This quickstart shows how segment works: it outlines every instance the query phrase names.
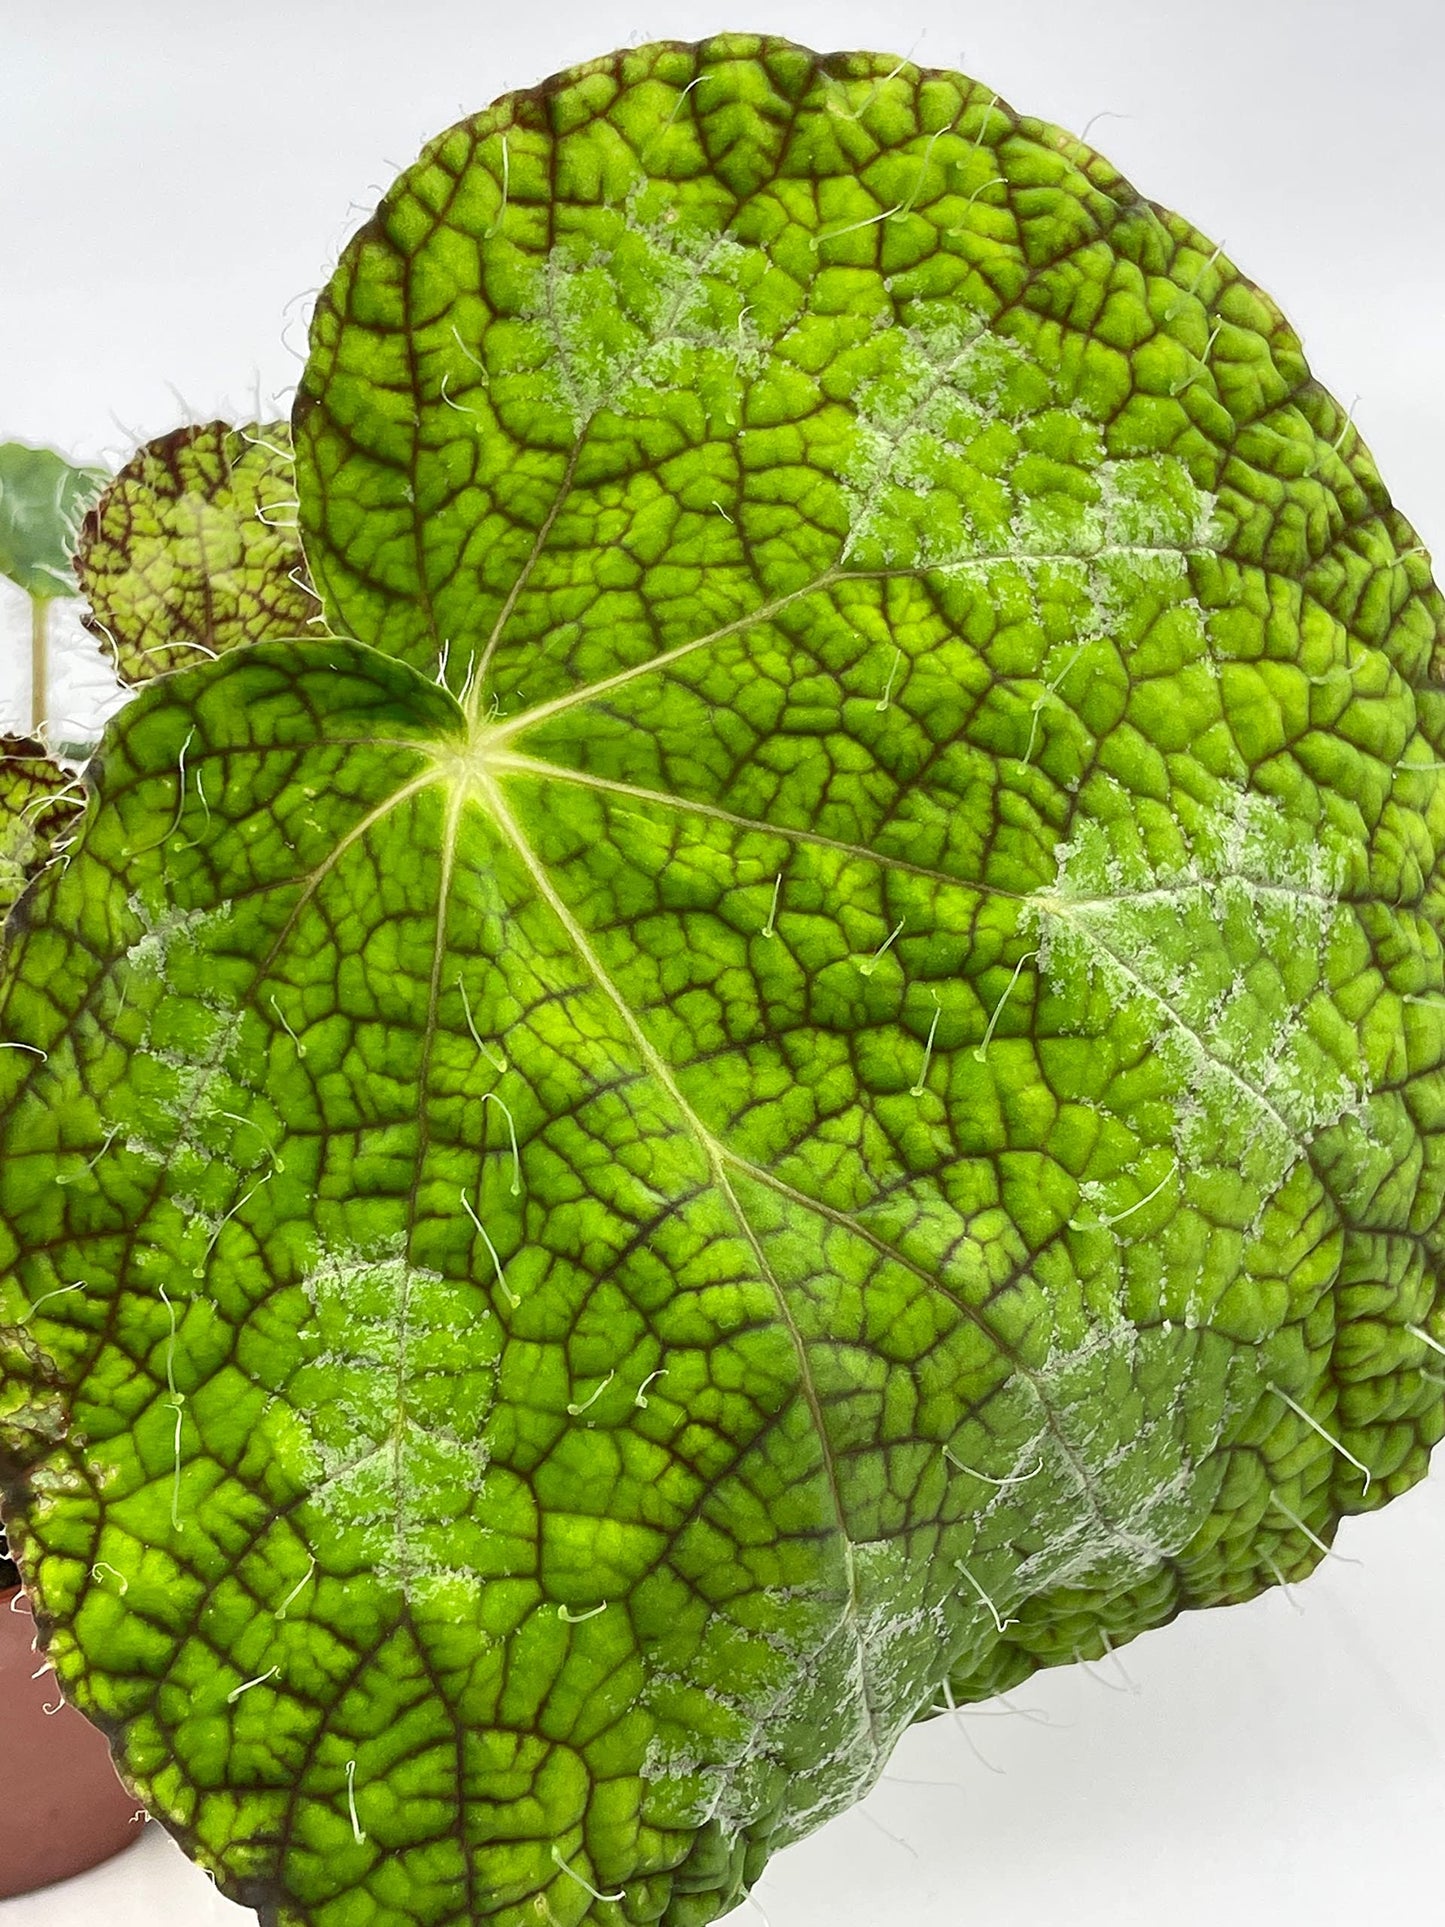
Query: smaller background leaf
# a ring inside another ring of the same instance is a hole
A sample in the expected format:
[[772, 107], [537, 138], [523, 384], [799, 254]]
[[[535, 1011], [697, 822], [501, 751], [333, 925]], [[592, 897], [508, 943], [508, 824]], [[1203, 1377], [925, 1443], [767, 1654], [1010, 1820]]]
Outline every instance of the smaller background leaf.
[[111, 645], [120, 679], [133, 684], [245, 643], [317, 634], [308, 624], [320, 605], [309, 584], [295, 522], [295, 482], [289, 425], [280, 423], [235, 427], [217, 421], [178, 430], [141, 447], [85, 518], [76, 559], [77, 574], [94, 611], [87, 625]]
[[0, 736], [0, 919], [7, 915], [31, 878], [45, 862], [63, 825], [73, 817], [74, 804], [60, 793], [70, 790], [74, 779], [36, 740], [28, 737]]
[[79, 520], [108, 478], [102, 470], [72, 466], [54, 450], [12, 442], [0, 445], [0, 571], [32, 596], [46, 600], [78, 594], [72, 563]]

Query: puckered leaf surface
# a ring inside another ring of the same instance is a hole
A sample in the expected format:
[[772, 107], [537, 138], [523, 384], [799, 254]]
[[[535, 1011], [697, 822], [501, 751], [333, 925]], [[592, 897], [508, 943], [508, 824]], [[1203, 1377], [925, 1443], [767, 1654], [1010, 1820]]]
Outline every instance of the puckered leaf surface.
[[39, 601], [77, 594], [72, 557], [79, 518], [108, 478], [102, 470], [72, 465], [52, 449], [11, 442], [0, 445], [0, 572]]
[[90, 510], [81, 532], [75, 567], [93, 612], [89, 625], [107, 641], [121, 680], [133, 684], [242, 644], [309, 633], [319, 603], [306, 578], [296, 523], [296, 484], [289, 423], [234, 425], [215, 421], [178, 430], [141, 446]]
[[349, 248], [318, 314], [296, 417], [301, 528], [336, 642], [267, 641], [153, 684], [110, 727], [80, 841], [29, 900], [3, 1009], [8, 1035], [48, 1054], [1, 1053], [6, 1349], [0, 1432], [24, 1559], [62, 1685], [113, 1732], [126, 1774], [232, 1893], [284, 1927], [703, 1922], [734, 1903], [771, 1851], [866, 1791], [911, 1718], [1309, 1569], [1340, 1521], [1417, 1481], [1445, 1421], [1438, 1375], [1445, 966], [1440, 939], [1445, 707], [1428, 670], [1443, 616], [1420, 548], [1275, 308], [1188, 224], [1143, 202], [1097, 155], [956, 76], [740, 37], [631, 51], [504, 101], [435, 142]]
[[25, 887], [50, 855], [52, 845], [78, 806], [73, 779], [39, 741], [27, 737], [0, 735], [0, 923], [9, 913]]

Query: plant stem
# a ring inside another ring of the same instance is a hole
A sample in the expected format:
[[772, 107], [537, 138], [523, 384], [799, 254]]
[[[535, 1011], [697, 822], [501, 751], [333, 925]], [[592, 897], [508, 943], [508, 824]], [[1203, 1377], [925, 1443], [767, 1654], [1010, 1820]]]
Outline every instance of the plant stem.
[[47, 653], [48, 599], [31, 595], [31, 702], [32, 732], [38, 734], [46, 719], [47, 697]]

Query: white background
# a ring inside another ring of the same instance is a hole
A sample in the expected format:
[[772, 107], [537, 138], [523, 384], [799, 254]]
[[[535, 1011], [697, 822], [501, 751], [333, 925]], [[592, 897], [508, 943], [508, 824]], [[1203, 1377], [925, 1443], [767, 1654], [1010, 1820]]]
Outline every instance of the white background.
[[[192, 418], [286, 410], [311, 298], [347, 235], [424, 139], [501, 92], [628, 41], [741, 27], [785, 33], [819, 48], [867, 46], [974, 73], [1016, 107], [1084, 131], [1151, 197], [1183, 211], [1277, 297], [1302, 334], [1316, 373], [1349, 405], [1396, 498], [1428, 544], [1445, 550], [1445, 13], [1436, 0], [865, 0], [753, 0], [747, 11], [656, 0], [465, 0], [189, 0], [43, 6], [0, 0], [0, 436], [50, 442], [75, 459], [123, 460], [137, 440]], [[1340, 1532], [1339, 1553], [1299, 1594], [1185, 1619], [1128, 1647], [1121, 1664], [1041, 1676], [1001, 1706], [910, 1734], [868, 1804], [774, 1861], [756, 1897], [776, 1927], [1096, 1927], [1414, 1922], [1441, 1918], [1438, 1845], [1445, 1828], [1445, 1478]], [[95, 1875], [0, 1907], [0, 1927], [218, 1927], [255, 1918], [221, 1900], [153, 1825], [135, 1849]], [[81, 720], [102, 696], [104, 667], [80, 639], [55, 664], [59, 713]], [[0, 605], [0, 725], [20, 719], [28, 702], [18, 604]]]

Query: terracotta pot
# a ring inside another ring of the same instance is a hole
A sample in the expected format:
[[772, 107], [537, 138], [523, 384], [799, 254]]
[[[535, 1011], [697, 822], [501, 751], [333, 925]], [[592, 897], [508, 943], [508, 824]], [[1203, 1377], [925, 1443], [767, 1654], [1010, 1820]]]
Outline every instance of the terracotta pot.
[[0, 1759], [5, 1765], [5, 1784], [0, 1799], [0, 1897], [15, 1895], [76, 1874], [117, 1853], [137, 1838], [139, 1802], [116, 1778], [105, 1737], [67, 1703], [51, 1715], [43, 1710], [61, 1700], [53, 1673], [31, 1678], [43, 1660], [32, 1651], [34, 1627], [29, 1607], [18, 1587], [0, 1591]]

